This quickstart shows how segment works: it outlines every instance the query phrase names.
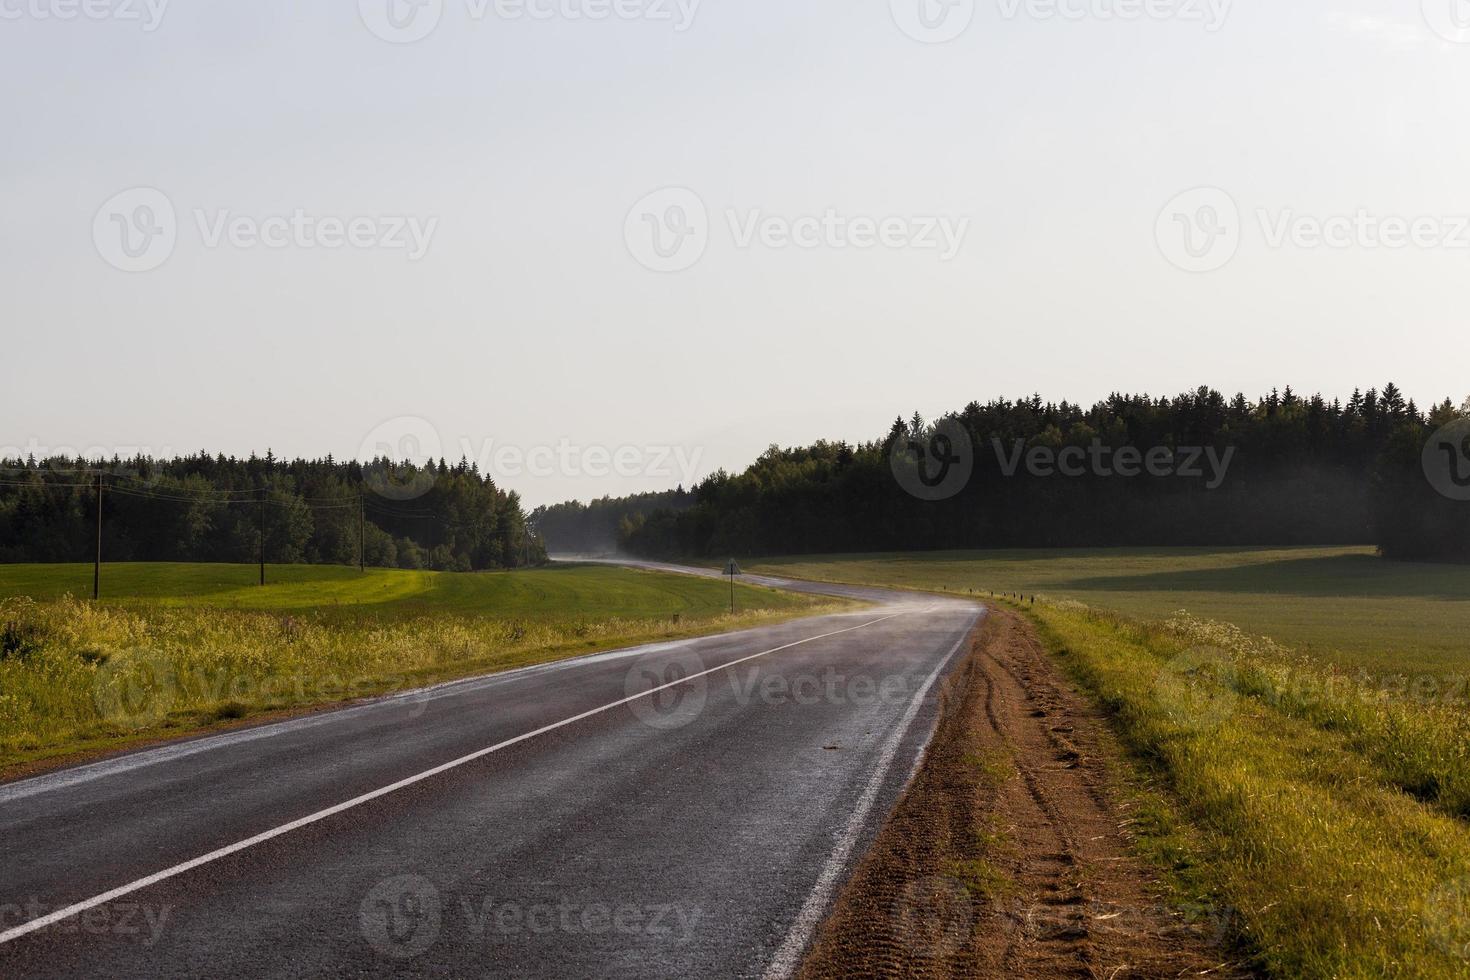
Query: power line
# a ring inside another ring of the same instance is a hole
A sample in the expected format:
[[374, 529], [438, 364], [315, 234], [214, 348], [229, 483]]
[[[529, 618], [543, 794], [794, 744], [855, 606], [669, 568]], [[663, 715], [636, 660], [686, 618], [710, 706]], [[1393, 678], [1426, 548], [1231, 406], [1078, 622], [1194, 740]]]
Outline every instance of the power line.
[[142, 491], [134, 489], [112, 485], [107, 488], [116, 494], [132, 497], [138, 499], [155, 500], [212, 506], [225, 506], [238, 503], [254, 503], [256, 498], [223, 499], [212, 499]]
[[114, 484], [143, 492], [160, 492], [203, 497], [212, 496], [233, 496], [254, 495], [259, 493], [259, 489], [222, 489], [204, 488], [169, 484], [153, 480], [146, 480], [130, 477], [116, 477], [115, 479], [128, 480], [130, 484]]
[[87, 468], [58, 468], [35, 466], [30, 467], [23, 466], [19, 467], [0, 467], [0, 473], [11, 474], [27, 474], [46, 475], [50, 474], [67, 475], [95, 475], [104, 471]]
[[5, 486], [23, 488], [54, 489], [91, 489], [93, 484], [89, 483], [83, 484], [67, 484], [51, 483], [43, 481], [0, 481], [0, 486]]

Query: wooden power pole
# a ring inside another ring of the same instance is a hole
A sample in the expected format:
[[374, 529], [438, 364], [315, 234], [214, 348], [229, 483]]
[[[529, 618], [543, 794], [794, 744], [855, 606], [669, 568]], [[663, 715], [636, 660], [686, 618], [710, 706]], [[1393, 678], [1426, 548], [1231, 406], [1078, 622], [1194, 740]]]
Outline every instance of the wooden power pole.
[[262, 587], [266, 585], [265, 556], [266, 514], [266, 499], [267, 491], [263, 486], [260, 491], [259, 514], [259, 545], [258, 549], [259, 569], [259, 583]]
[[360, 491], [359, 496], [359, 556], [360, 572], [365, 573], [365, 504], [363, 495]]
[[97, 476], [96, 495], [96, 549], [94, 563], [94, 601], [98, 601], [100, 597], [100, 572], [102, 553], [102, 518], [103, 496], [103, 475], [99, 472]]

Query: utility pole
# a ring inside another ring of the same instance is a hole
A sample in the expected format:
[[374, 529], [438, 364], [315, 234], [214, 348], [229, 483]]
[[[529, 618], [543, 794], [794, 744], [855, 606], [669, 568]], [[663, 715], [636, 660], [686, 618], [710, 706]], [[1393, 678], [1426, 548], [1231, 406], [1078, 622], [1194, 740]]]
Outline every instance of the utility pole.
[[359, 547], [360, 571], [365, 573], [365, 506], [363, 494], [359, 492]]
[[97, 527], [95, 560], [94, 561], [94, 601], [98, 601], [100, 597], [100, 573], [102, 553], [102, 517], [103, 495], [103, 475], [99, 472], [97, 476], [96, 495], [96, 523]]
[[258, 550], [259, 566], [259, 584], [263, 587], [266, 583], [265, 558], [266, 510], [266, 500], [267, 490], [263, 486], [260, 491], [259, 512], [259, 546]]

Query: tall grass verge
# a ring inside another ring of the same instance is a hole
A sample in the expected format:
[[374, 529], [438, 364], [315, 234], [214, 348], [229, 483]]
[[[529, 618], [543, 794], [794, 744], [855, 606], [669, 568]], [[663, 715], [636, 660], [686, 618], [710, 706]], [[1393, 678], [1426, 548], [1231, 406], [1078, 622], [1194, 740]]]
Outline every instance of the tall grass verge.
[[15, 598], [0, 600], [0, 768], [60, 754], [172, 734], [259, 714], [338, 702], [654, 640], [709, 634], [847, 607], [815, 603], [800, 608], [697, 617], [506, 619], [447, 613], [381, 616], [291, 615], [254, 611], [99, 605], [70, 598], [43, 602]]
[[1228, 627], [1182, 618], [1147, 624], [1070, 603], [1041, 603], [1029, 611], [1062, 661], [1109, 707], [1127, 744], [1163, 780], [1202, 839], [1212, 884], [1237, 909], [1236, 917], [1269, 972], [1283, 977], [1466, 977], [1470, 966], [1470, 828], [1456, 816], [1465, 811], [1464, 714], [1454, 703], [1428, 704], [1395, 690], [1344, 682], [1336, 672]]

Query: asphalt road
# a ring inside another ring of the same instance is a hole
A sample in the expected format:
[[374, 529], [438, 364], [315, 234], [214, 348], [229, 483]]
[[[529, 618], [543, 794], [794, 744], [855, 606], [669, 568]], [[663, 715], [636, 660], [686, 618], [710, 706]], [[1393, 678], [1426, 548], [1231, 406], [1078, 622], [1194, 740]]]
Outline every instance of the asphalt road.
[[833, 896], [903, 788], [934, 728], [938, 680], [981, 613], [978, 605], [867, 589], [789, 583], [791, 588], [860, 597], [875, 604], [860, 611], [696, 640], [637, 648], [465, 682], [254, 729], [144, 751], [0, 787], [0, 976], [201, 977], [424, 975], [464, 977], [778, 976], [795, 966]]

